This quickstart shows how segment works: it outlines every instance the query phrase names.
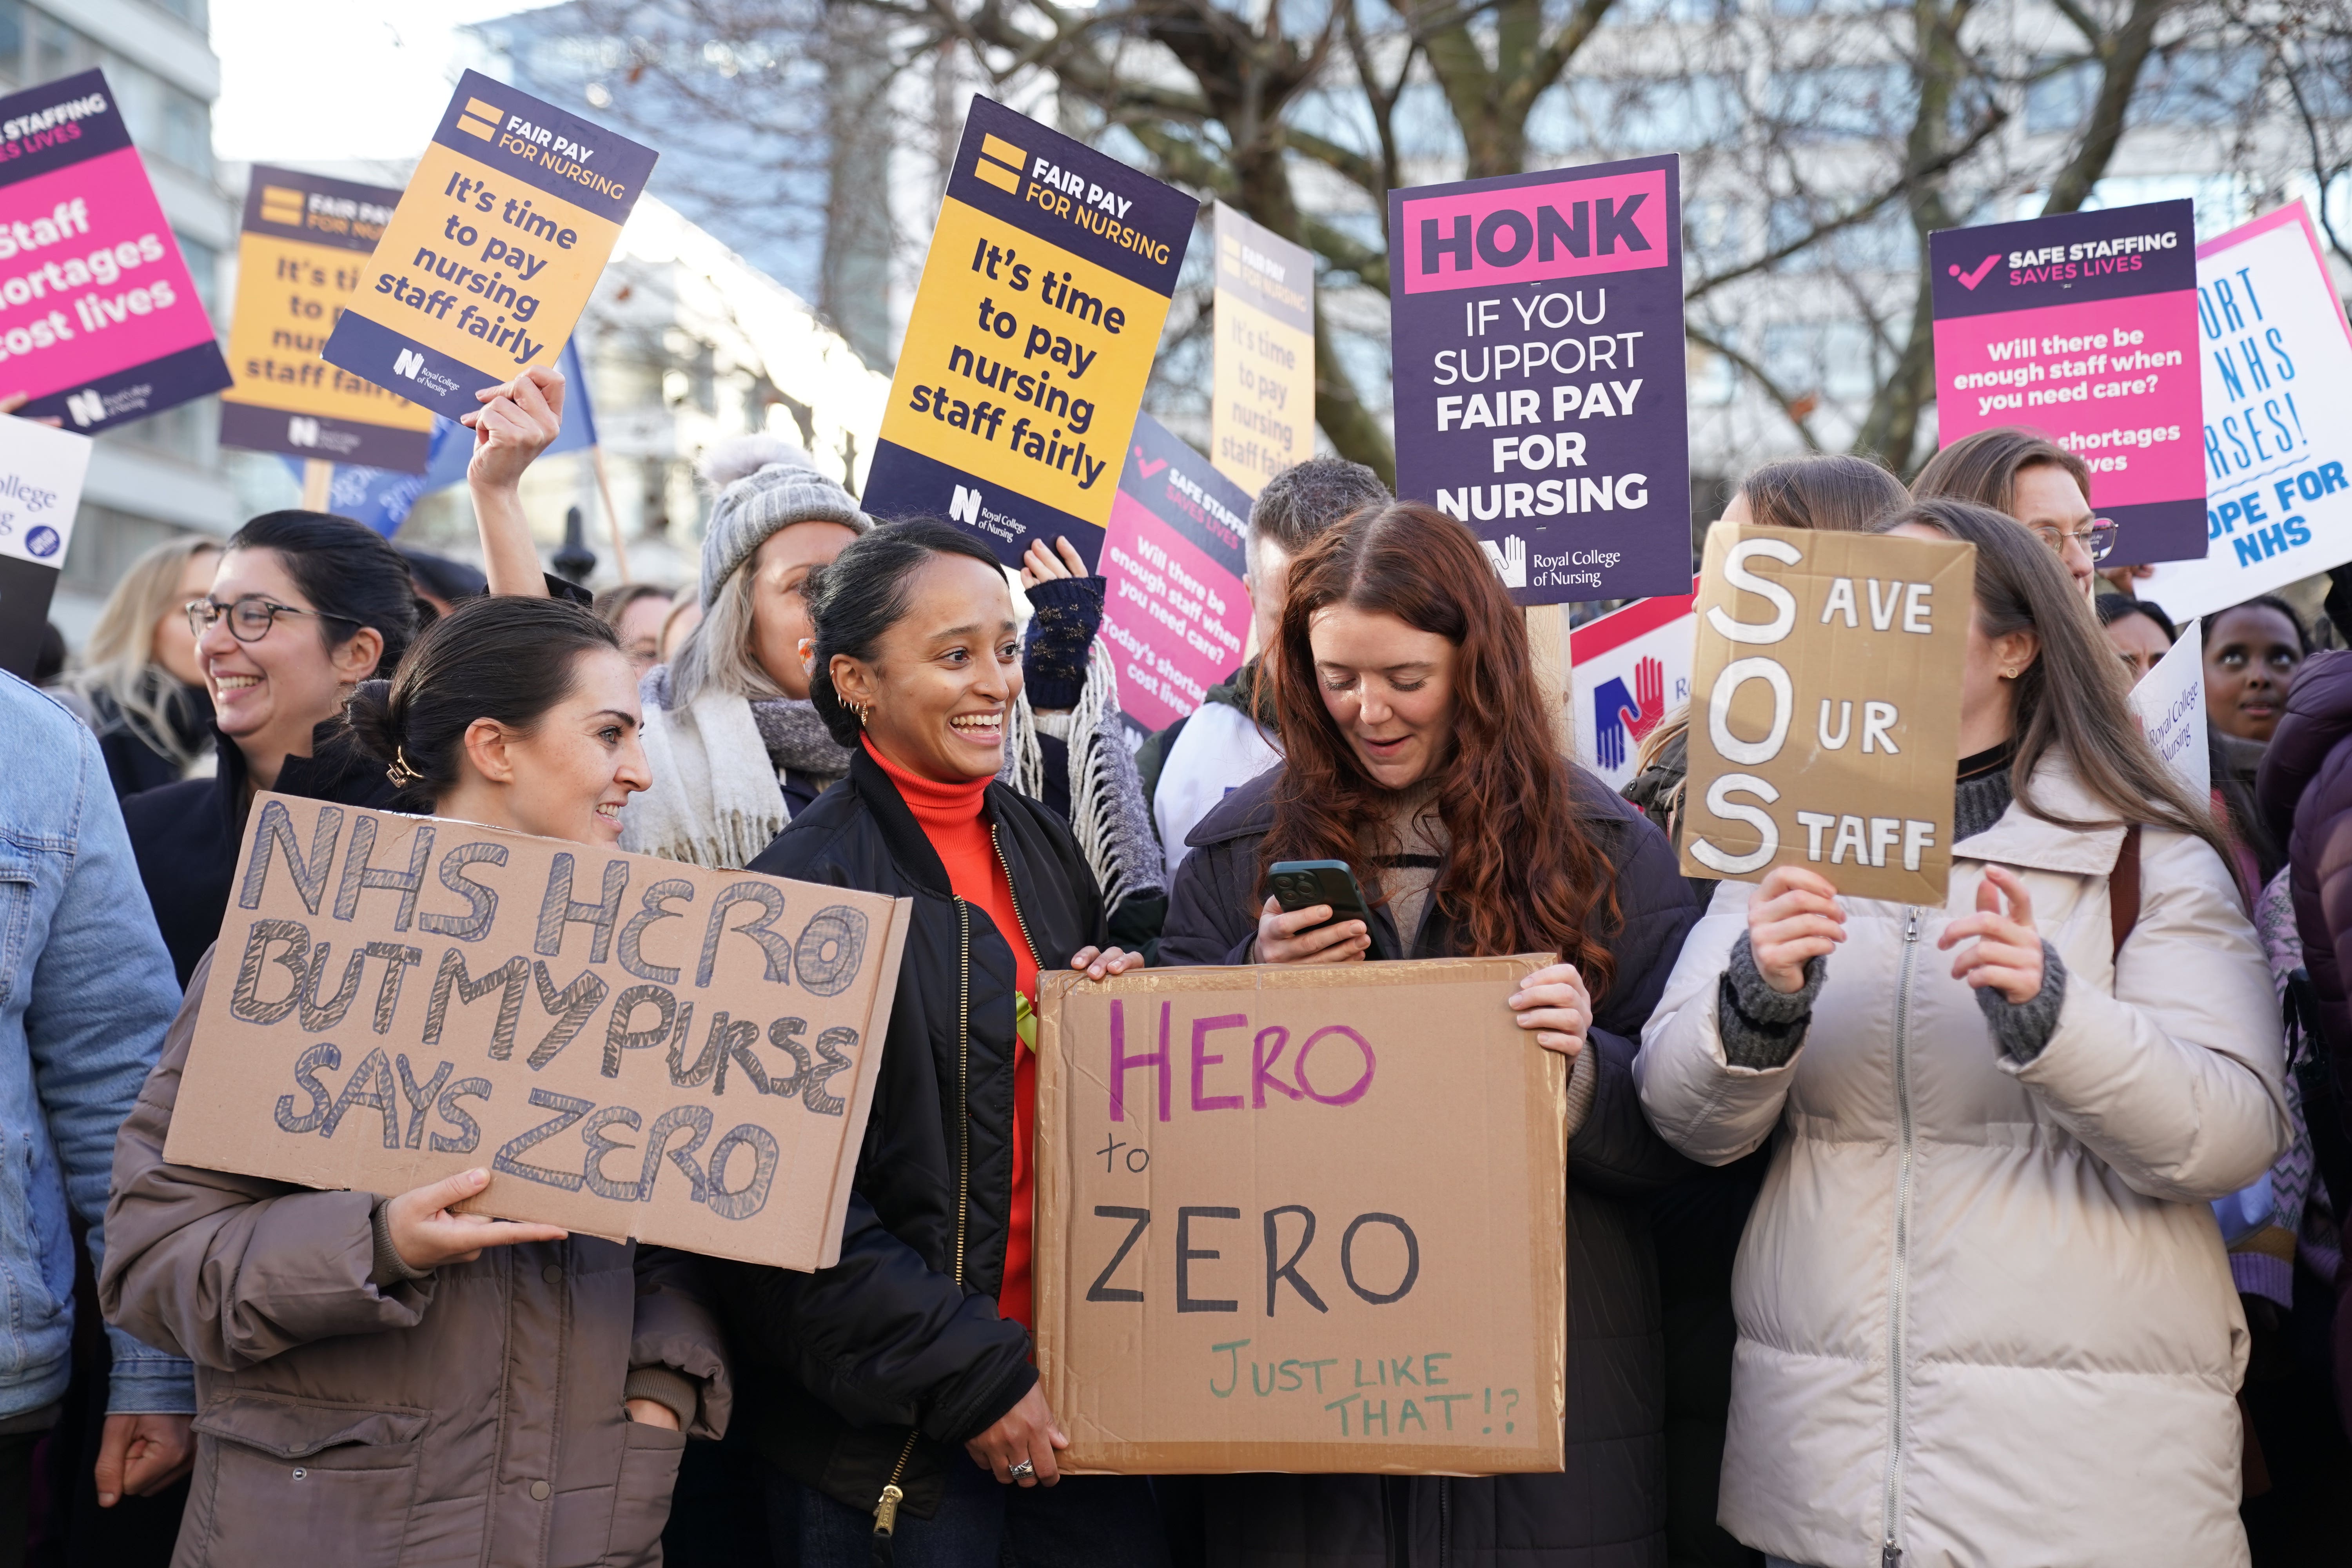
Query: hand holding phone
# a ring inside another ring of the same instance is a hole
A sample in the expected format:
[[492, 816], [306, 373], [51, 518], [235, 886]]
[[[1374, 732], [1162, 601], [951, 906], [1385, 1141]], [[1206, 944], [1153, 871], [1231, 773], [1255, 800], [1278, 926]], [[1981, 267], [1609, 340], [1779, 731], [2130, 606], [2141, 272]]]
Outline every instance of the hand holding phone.
[[1271, 893], [1263, 909], [1253, 959], [1268, 963], [1335, 963], [1362, 960], [1370, 946], [1369, 905], [1349, 866], [1340, 860], [1277, 862], [1267, 870]]

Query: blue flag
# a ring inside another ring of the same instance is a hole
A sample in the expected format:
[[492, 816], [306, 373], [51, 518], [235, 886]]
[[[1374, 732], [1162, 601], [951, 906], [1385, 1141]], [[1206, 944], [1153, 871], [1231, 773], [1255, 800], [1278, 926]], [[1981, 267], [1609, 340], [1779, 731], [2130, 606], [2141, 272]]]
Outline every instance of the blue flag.
[[[388, 537], [395, 531], [421, 495], [464, 482], [474, 445], [474, 432], [454, 421], [436, 416], [430, 441], [427, 471], [422, 475], [405, 474], [353, 465], [335, 465], [327, 510], [360, 521]], [[562, 430], [545, 455], [560, 454], [597, 446], [598, 440], [592, 403], [574, 340], [566, 342], [556, 363], [567, 383]], [[299, 481], [306, 460], [289, 457], [281, 459]]]

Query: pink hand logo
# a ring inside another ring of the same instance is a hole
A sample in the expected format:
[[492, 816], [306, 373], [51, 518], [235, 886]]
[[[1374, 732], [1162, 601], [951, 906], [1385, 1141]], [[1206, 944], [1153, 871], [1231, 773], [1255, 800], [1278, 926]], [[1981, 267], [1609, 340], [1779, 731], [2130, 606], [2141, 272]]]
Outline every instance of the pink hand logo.
[[1634, 692], [1640, 710], [1639, 716], [1629, 716], [1626, 727], [1636, 742], [1645, 738], [1662, 720], [1664, 705], [1664, 679], [1662, 661], [1654, 658], [1645, 657], [1636, 661]]

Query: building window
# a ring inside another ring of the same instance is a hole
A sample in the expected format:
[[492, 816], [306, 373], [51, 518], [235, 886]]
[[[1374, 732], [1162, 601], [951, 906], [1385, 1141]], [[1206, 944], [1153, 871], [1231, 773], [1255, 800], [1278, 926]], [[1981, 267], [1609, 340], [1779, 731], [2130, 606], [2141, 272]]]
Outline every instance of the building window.
[[29, 79], [36, 83], [71, 74], [96, 63], [94, 48], [73, 28], [62, 21], [44, 14], [34, 13]]
[[201, 300], [208, 311], [216, 318], [221, 314], [216, 293], [218, 260], [216, 252], [209, 247], [174, 230], [176, 241], [185, 260]]
[[208, 0], [149, 0], [149, 4], [185, 23], [199, 34], [208, 32]]
[[23, 79], [24, 61], [27, 28], [26, 8], [22, 0], [0, 0], [0, 73], [13, 82]]

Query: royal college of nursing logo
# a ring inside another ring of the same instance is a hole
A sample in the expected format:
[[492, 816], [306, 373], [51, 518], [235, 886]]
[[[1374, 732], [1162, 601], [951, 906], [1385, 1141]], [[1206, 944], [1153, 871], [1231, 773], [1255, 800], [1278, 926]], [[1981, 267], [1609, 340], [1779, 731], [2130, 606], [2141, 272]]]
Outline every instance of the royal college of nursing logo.
[[959, 521], [976, 526], [980, 521], [982, 500], [982, 493], [979, 489], [955, 484], [948, 508], [950, 521]]
[[103, 395], [93, 388], [68, 395], [66, 408], [77, 426], [86, 427], [104, 421], [106, 415]]
[[1027, 161], [1026, 153], [990, 132], [983, 135], [981, 152], [973, 171], [977, 177], [1017, 196], [1022, 189], [1022, 171]]
[[415, 350], [402, 350], [396, 354], [394, 369], [395, 374], [413, 379], [416, 378], [424, 366], [424, 358], [422, 353]]
[[1664, 665], [1657, 658], [1644, 657], [1636, 660], [1633, 692], [1629, 693], [1622, 678], [1611, 677], [1594, 691], [1595, 746], [1596, 759], [1604, 769], [1614, 770], [1623, 765], [1629, 736], [1638, 745], [1661, 721], [1665, 703]]

